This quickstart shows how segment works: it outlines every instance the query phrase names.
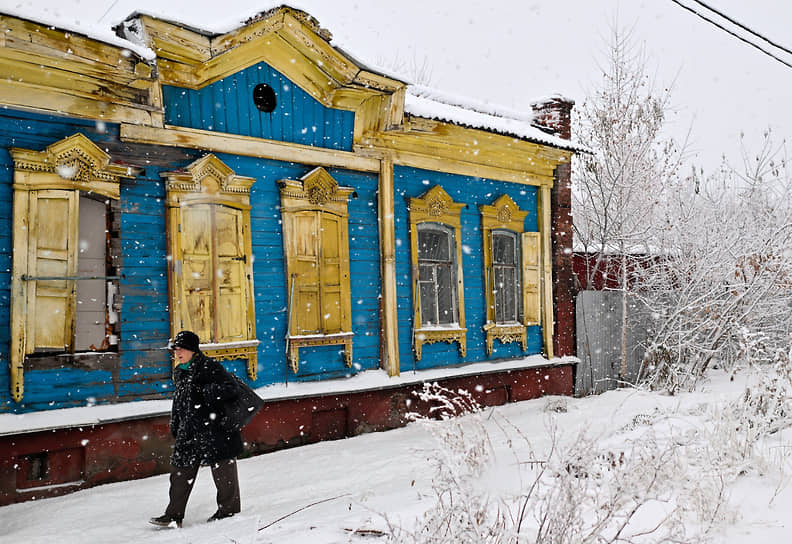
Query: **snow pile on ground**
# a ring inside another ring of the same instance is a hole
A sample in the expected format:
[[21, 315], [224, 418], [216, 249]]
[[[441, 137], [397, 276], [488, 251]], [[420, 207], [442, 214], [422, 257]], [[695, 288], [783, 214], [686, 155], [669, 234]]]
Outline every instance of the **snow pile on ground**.
[[[549, 397], [493, 408], [446, 420], [415, 422], [405, 428], [275, 452], [239, 462], [244, 512], [234, 518], [208, 524], [204, 520], [215, 511], [214, 489], [207, 469], [200, 472], [182, 529], [158, 529], [146, 523], [149, 517], [163, 513], [167, 498], [167, 475], [103, 486], [64, 496], [0, 508], [4, 539], [29, 543], [68, 543], [189, 542], [195, 544], [226, 542], [256, 543], [439, 542], [514, 542], [518, 529], [521, 542], [608, 542], [616, 535], [636, 543], [663, 542], [727, 542], [731, 544], [787, 541], [792, 529], [788, 516], [792, 503], [792, 491], [788, 486], [790, 435], [784, 424], [788, 391], [774, 374], [741, 373], [733, 377], [714, 370], [700, 391], [672, 396], [626, 388], [587, 398]], [[453, 391], [457, 404], [446, 407], [457, 413], [471, 411], [462, 394]], [[441, 401], [444, 394], [436, 390], [426, 393]]]

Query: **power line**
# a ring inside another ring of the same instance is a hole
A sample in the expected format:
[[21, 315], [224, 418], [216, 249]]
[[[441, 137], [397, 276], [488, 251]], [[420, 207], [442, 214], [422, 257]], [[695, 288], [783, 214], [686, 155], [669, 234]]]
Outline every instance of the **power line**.
[[700, 0], [692, 0], [696, 3], [715, 13], [735, 25], [743, 29], [778, 49], [792, 55], [792, 50], [789, 49], [777, 43], [743, 24], [724, 13]]
[[[729, 29], [712, 19], [690, 7], [682, 3], [678, 0], [670, 0], [679, 6], [724, 31], [743, 42], [757, 49], [766, 55], [774, 59], [792, 69], [792, 64], [782, 59], [751, 41]], [[769, 40], [727, 17], [703, 3], [697, 0], [693, 0], [700, 4], [704, 7], [723, 17], [767, 42], [786, 52], [792, 53], [786, 49], [775, 44]]]

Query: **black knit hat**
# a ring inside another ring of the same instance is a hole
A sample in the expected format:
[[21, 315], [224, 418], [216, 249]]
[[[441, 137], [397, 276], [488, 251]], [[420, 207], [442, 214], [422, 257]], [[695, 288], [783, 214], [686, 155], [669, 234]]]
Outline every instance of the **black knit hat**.
[[199, 337], [191, 331], [184, 331], [180, 331], [169, 343], [168, 348], [172, 350], [176, 348], [182, 348], [194, 352], [200, 352]]

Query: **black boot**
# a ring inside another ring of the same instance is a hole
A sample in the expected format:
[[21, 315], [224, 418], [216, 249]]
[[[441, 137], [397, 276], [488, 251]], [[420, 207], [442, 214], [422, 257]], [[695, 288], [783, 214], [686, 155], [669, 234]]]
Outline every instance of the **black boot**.
[[149, 523], [161, 527], [172, 527], [175, 523], [175, 527], [180, 528], [182, 527], [182, 519], [177, 519], [167, 515], [162, 515], [162, 516], [150, 518]]
[[223, 513], [218, 510], [211, 517], [207, 519], [207, 522], [211, 522], [216, 521], [222, 519], [229, 518], [235, 515], [235, 513]]

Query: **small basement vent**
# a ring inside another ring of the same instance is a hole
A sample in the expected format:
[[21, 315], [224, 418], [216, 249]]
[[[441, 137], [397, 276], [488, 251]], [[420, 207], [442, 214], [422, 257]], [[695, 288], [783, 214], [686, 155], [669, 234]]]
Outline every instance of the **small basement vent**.
[[42, 452], [26, 456], [25, 457], [27, 468], [27, 480], [30, 481], [39, 482], [48, 479], [49, 471], [49, 456], [48, 452]]

